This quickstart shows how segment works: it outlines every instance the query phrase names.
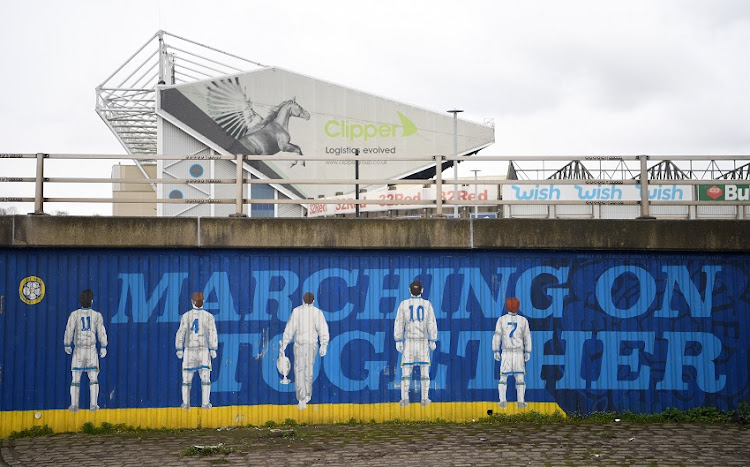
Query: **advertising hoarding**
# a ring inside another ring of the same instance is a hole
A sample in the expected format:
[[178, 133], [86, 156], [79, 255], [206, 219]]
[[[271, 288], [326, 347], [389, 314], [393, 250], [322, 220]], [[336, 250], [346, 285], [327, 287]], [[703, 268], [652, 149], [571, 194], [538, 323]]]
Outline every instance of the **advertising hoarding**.
[[721, 185], [698, 185], [698, 199], [701, 201], [711, 201], [722, 202], [727, 201], [731, 202], [742, 201], [750, 201], [750, 185], [746, 184], [725, 184]]
[[[573, 201], [640, 201], [640, 185], [625, 185], [613, 183], [614, 184], [596, 184], [562, 185], [549, 184], [527, 185], [504, 184], [502, 191], [504, 200]], [[690, 201], [694, 199], [692, 186], [688, 185], [660, 184], [650, 184], [648, 188], [649, 200], [654, 201]]]
[[[385, 204], [374, 204], [360, 203], [360, 212], [381, 212], [393, 209], [404, 210], [412, 210], [426, 208], [434, 208], [435, 186], [424, 187], [417, 185], [402, 185], [390, 188], [386, 187], [366, 192], [360, 194], [360, 200], [374, 200], [383, 201]], [[476, 190], [471, 186], [458, 185], [458, 189], [454, 189], [454, 185], [446, 183], [442, 189], [442, 200], [461, 200], [466, 201], [477, 200], [481, 201], [497, 199], [498, 191], [498, 185], [477, 185]], [[356, 198], [351, 194], [328, 197], [327, 200], [338, 200], [342, 202], [335, 204], [311, 203], [307, 205], [308, 217], [330, 216], [355, 213]], [[396, 204], [387, 202], [412, 201], [420, 200], [428, 201], [424, 204]]]
[[[269, 155], [268, 160], [250, 165], [269, 178], [296, 178], [322, 180], [337, 178], [354, 178], [354, 162], [342, 160], [354, 155], [396, 158], [390, 161], [361, 161], [360, 178], [401, 178], [435, 165], [427, 161], [398, 161], [399, 156], [417, 156], [452, 155], [454, 142], [453, 117], [449, 114], [431, 111], [277, 68], [268, 68], [233, 76], [163, 88], [159, 92], [157, 113], [219, 152], [230, 154]], [[458, 120], [458, 152], [465, 155], [494, 143], [494, 128], [464, 120]], [[331, 196], [339, 189], [334, 186], [297, 185], [293, 188], [302, 197]], [[341, 161], [311, 161], [304, 158], [311, 155], [341, 157]], [[299, 155], [296, 161], [276, 161], [272, 155]]]

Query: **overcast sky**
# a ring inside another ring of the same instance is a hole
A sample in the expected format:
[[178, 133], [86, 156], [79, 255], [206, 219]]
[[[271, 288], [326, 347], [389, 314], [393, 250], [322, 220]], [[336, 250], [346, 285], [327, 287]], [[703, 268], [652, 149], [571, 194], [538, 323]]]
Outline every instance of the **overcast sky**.
[[[481, 153], [486, 155], [679, 154], [750, 154], [750, 0], [592, 0], [434, 1], [383, 0], [375, 1], [289, 0], [277, 2], [237, 1], [26, 1], [4, 2], [0, 43], [2, 103], [0, 107], [0, 153], [125, 153], [96, 113], [94, 89], [159, 29], [244, 57], [436, 111], [462, 107], [466, 118], [477, 121], [494, 118], [497, 143]], [[111, 162], [49, 164], [46, 175], [110, 177]], [[33, 165], [0, 160], [0, 175], [33, 175]], [[33, 189], [0, 183], [0, 196], [33, 196]], [[111, 213], [109, 206], [57, 206], [71, 213]], [[109, 185], [89, 189], [91, 196], [112, 197]], [[30, 204], [17, 208], [26, 213]]]

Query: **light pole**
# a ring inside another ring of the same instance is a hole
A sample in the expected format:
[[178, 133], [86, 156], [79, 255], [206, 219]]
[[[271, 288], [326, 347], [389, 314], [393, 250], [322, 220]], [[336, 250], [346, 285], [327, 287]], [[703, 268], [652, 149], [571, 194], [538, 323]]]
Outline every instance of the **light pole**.
[[[458, 146], [457, 123], [457, 114], [463, 112], [463, 110], [454, 109], [446, 111], [453, 114], [453, 118], [454, 142], [454, 157], [458, 157]], [[457, 163], [458, 161], [454, 159], [453, 163], [454, 171], [454, 182], [453, 199], [455, 202], [458, 198], [458, 182]], [[456, 203], [454, 206], [454, 218], [458, 218], [458, 206]]]
[[[474, 186], [475, 190], [475, 201], [478, 201], [478, 183], [477, 185], [478, 177], [478, 172], [482, 171], [480, 169], [473, 169], [470, 171], [474, 172], [474, 178], [475, 182]], [[475, 218], [478, 218], [478, 205], [475, 204]]]

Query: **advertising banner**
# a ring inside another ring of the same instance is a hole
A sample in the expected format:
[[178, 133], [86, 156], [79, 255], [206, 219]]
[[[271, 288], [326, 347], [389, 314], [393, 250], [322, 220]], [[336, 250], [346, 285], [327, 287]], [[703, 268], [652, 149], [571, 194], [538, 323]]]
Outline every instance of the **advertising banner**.
[[[502, 190], [504, 200], [571, 201], [590, 201], [594, 202], [603, 201], [615, 202], [620, 201], [640, 201], [640, 185], [625, 185], [613, 183], [608, 185], [600, 184], [558, 185], [553, 184], [523, 185], [505, 184]], [[658, 184], [653, 184], [648, 187], [649, 201], [690, 201], [694, 199], [692, 186], [688, 185]]]
[[[395, 209], [399, 210], [420, 209], [429, 207], [433, 209], [435, 198], [435, 186], [424, 188], [419, 185], [403, 185], [390, 188], [385, 187], [360, 194], [360, 200], [381, 200], [385, 204], [360, 204], [360, 212], [380, 212]], [[454, 185], [447, 183], [443, 185], [442, 194], [442, 200], [496, 200], [498, 193], [498, 185], [478, 185], [475, 191], [473, 186], [458, 185], [458, 190], [454, 190]], [[329, 197], [329, 200], [341, 200], [341, 203], [334, 204], [312, 203], [307, 205], [308, 217], [330, 216], [340, 214], [354, 214], [356, 201], [352, 194]], [[424, 200], [430, 202], [423, 204], [405, 204], [387, 203], [400, 200], [413, 201]]]
[[50, 410], [60, 415], [95, 409], [101, 422], [130, 416], [128, 423], [141, 425], [140, 411], [170, 408], [169, 419], [180, 420], [180, 414], [225, 414], [218, 423], [234, 424], [238, 407], [261, 407], [265, 416], [314, 413], [329, 405], [340, 408], [347, 420], [370, 404], [398, 419], [456, 403], [482, 404], [482, 411], [541, 407], [545, 403], [566, 412], [615, 411], [658, 412], [670, 407], [685, 409], [700, 406], [733, 409], [750, 399], [748, 342], [750, 338], [750, 256], [648, 253], [492, 251], [108, 250], [41, 250], [0, 250], [1, 342], [0, 425], [42, 417]]
[[698, 196], [700, 201], [715, 201], [720, 202], [725, 201], [729, 201], [733, 202], [738, 201], [750, 201], [750, 185], [746, 184], [742, 185], [732, 184], [726, 184], [722, 185], [698, 185]]
[[[453, 117], [447, 113], [430, 111], [277, 68], [268, 68], [233, 76], [160, 89], [157, 113], [218, 151], [231, 154], [268, 155], [268, 161], [250, 163], [266, 177], [325, 180], [335, 178], [354, 178], [354, 161], [343, 159], [358, 156], [396, 158], [389, 161], [361, 161], [360, 178], [400, 178], [434, 166], [434, 161], [400, 161], [398, 156], [417, 156], [452, 155], [454, 142]], [[458, 120], [458, 152], [465, 155], [494, 143], [494, 127], [463, 120]], [[299, 185], [293, 188], [307, 198], [335, 195], [336, 186]], [[306, 156], [340, 156], [343, 160], [323, 161], [306, 160]], [[299, 155], [298, 160], [276, 161], [272, 155]]]

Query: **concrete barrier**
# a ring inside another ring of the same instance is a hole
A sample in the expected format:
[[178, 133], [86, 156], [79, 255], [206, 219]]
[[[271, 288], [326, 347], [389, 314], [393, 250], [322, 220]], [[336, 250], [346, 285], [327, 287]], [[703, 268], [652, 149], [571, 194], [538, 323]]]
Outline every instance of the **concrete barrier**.
[[737, 252], [750, 251], [750, 222], [733, 220], [573, 220], [521, 219], [281, 219], [193, 218], [90, 217], [18, 215], [0, 217], [0, 247], [25, 248], [55, 247], [96, 248], [299, 248], [310, 249], [333, 248], [360, 249], [464, 249], [647, 250], [709, 252]]

